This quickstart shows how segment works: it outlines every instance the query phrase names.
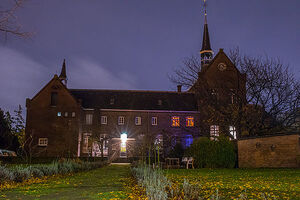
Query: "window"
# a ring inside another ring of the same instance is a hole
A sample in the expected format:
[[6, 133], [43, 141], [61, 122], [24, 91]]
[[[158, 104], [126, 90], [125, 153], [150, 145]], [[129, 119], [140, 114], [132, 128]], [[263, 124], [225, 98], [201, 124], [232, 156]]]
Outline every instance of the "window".
[[108, 138], [106, 134], [101, 134], [100, 137], [100, 143], [102, 143], [103, 156], [106, 157], [108, 156]]
[[58, 97], [58, 93], [56, 92], [51, 92], [51, 106], [56, 106], [57, 105]]
[[173, 116], [172, 119], [172, 126], [175, 127], [179, 127], [180, 125], [180, 120], [179, 116]]
[[141, 123], [141, 117], [135, 117], [135, 125], [141, 125], [142, 121]]
[[72, 117], [75, 117], [76, 116], [75, 112], [72, 112]]
[[186, 118], [186, 126], [189, 127], [194, 127], [194, 117], [190, 116], [189, 116], [187, 117]]
[[152, 117], [151, 124], [153, 125], [157, 125], [157, 117]]
[[192, 135], [186, 135], [185, 138], [185, 146], [186, 148], [190, 147], [193, 142], [193, 138]]
[[217, 125], [211, 125], [210, 128], [210, 135], [212, 140], [213, 140], [217, 139], [215, 138], [219, 136], [219, 126]]
[[59, 117], [61, 117], [61, 112], [58, 112], [57, 115]]
[[48, 138], [39, 138], [38, 142], [38, 146], [47, 146], [48, 144]]
[[118, 119], [118, 125], [124, 125], [125, 121], [125, 117], [123, 116], [119, 116]]
[[233, 137], [233, 139], [236, 139], [237, 138], [237, 134], [236, 127], [232, 126], [229, 126], [229, 132]]
[[113, 105], [115, 103], [115, 99], [113, 98], [111, 98], [110, 101], [110, 105]]
[[83, 153], [88, 153], [89, 141], [89, 136], [85, 134], [83, 140]]
[[107, 124], [107, 116], [101, 116], [101, 124]]
[[93, 114], [86, 114], [86, 123], [87, 125], [91, 125], [93, 120]]
[[163, 135], [160, 134], [156, 136], [154, 144], [156, 145], [156, 147], [162, 148], [163, 146]]
[[65, 112], [65, 115], [63, 116], [68, 117], [68, 112]]
[[158, 100], [158, 105], [161, 106], [162, 104], [162, 100]]

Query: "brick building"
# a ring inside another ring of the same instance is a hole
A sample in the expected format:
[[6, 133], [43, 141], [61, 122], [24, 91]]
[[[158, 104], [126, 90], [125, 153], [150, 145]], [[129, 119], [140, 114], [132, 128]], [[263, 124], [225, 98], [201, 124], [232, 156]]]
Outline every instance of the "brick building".
[[[111, 90], [69, 89], [67, 84], [66, 64], [64, 60], [60, 76], [55, 75], [49, 83], [31, 99], [26, 100], [27, 113], [26, 132], [27, 139], [32, 141], [28, 147], [34, 156], [49, 156], [53, 157], [60, 156], [105, 156], [113, 160], [119, 157], [133, 157], [142, 155], [147, 142], [158, 142], [166, 151], [176, 143], [180, 142], [184, 148], [188, 147], [195, 138], [203, 136], [218, 136], [220, 131], [219, 124], [212, 123], [205, 127], [201, 122], [201, 111], [199, 107], [201, 98], [197, 89], [202, 80], [206, 80], [210, 89], [215, 92], [222, 86], [226, 85], [227, 89], [239, 91], [245, 91], [245, 75], [240, 73], [221, 48], [214, 57], [210, 43], [206, 14], [205, 21], [202, 48], [200, 52], [202, 68], [198, 75], [198, 81], [187, 91], [182, 91], [179, 85], [177, 91], [155, 91]], [[226, 128], [232, 138], [236, 140], [236, 129], [229, 124]], [[231, 94], [220, 100], [233, 103]]]

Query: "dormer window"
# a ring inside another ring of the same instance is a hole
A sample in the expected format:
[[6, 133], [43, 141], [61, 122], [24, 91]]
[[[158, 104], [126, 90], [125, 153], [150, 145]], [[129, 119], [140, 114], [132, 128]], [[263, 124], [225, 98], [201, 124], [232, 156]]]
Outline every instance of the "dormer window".
[[162, 104], [162, 100], [158, 100], [158, 105], [161, 106]]
[[110, 105], [114, 105], [115, 104], [115, 100], [116, 99], [112, 98], [110, 100]]
[[56, 92], [51, 92], [51, 101], [50, 105], [52, 106], [56, 106], [58, 101], [58, 93]]

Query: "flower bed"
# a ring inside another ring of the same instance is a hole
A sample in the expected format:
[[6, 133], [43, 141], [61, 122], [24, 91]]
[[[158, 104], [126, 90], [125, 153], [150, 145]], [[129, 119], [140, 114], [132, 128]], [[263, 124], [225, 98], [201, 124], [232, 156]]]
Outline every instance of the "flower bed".
[[199, 169], [193, 170], [179, 169], [165, 170], [155, 169], [145, 166], [138, 166], [138, 167], [131, 169], [139, 184], [145, 188], [147, 196], [150, 200], [159, 199], [193, 200], [206, 199], [216, 200], [217, 199], [260, 199], [264, 200], [287, 199], [300, 199], [300, 189], [299, 169]]
[[21, 165], [19, 166], [9, 167], [4, 165], [0, 165], [0, 184], [3, 184], [7, 182], [22, 182], [31, 178], [40, 178], [44, 176], [49, 176], [57, 174], [63, 174], [81, 171], [90, 170], [96, 168], [101, 167], [105, 165], [105, 162], [85, 162], [78, 160], [63, 160], [59, 161], [55, 161], [50, 164], [42, 164], [38, 165], [26, 166], [25, 167]]

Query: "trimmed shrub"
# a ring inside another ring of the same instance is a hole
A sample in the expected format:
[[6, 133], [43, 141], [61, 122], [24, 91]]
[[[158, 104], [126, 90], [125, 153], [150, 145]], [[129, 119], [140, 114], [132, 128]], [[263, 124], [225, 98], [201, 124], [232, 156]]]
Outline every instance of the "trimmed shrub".
[[186, 154], [194, 158], [196, 167], [201, 168], [232, 168], [235, 166], [236, 158], [235, 146], [234, 145], [228, 138], [224, 137], [219, 137], [218, 140], [213, 141], [208, 138], [204, 137], [198, 139], [194, 141], [190, 148], [187, 150]]

